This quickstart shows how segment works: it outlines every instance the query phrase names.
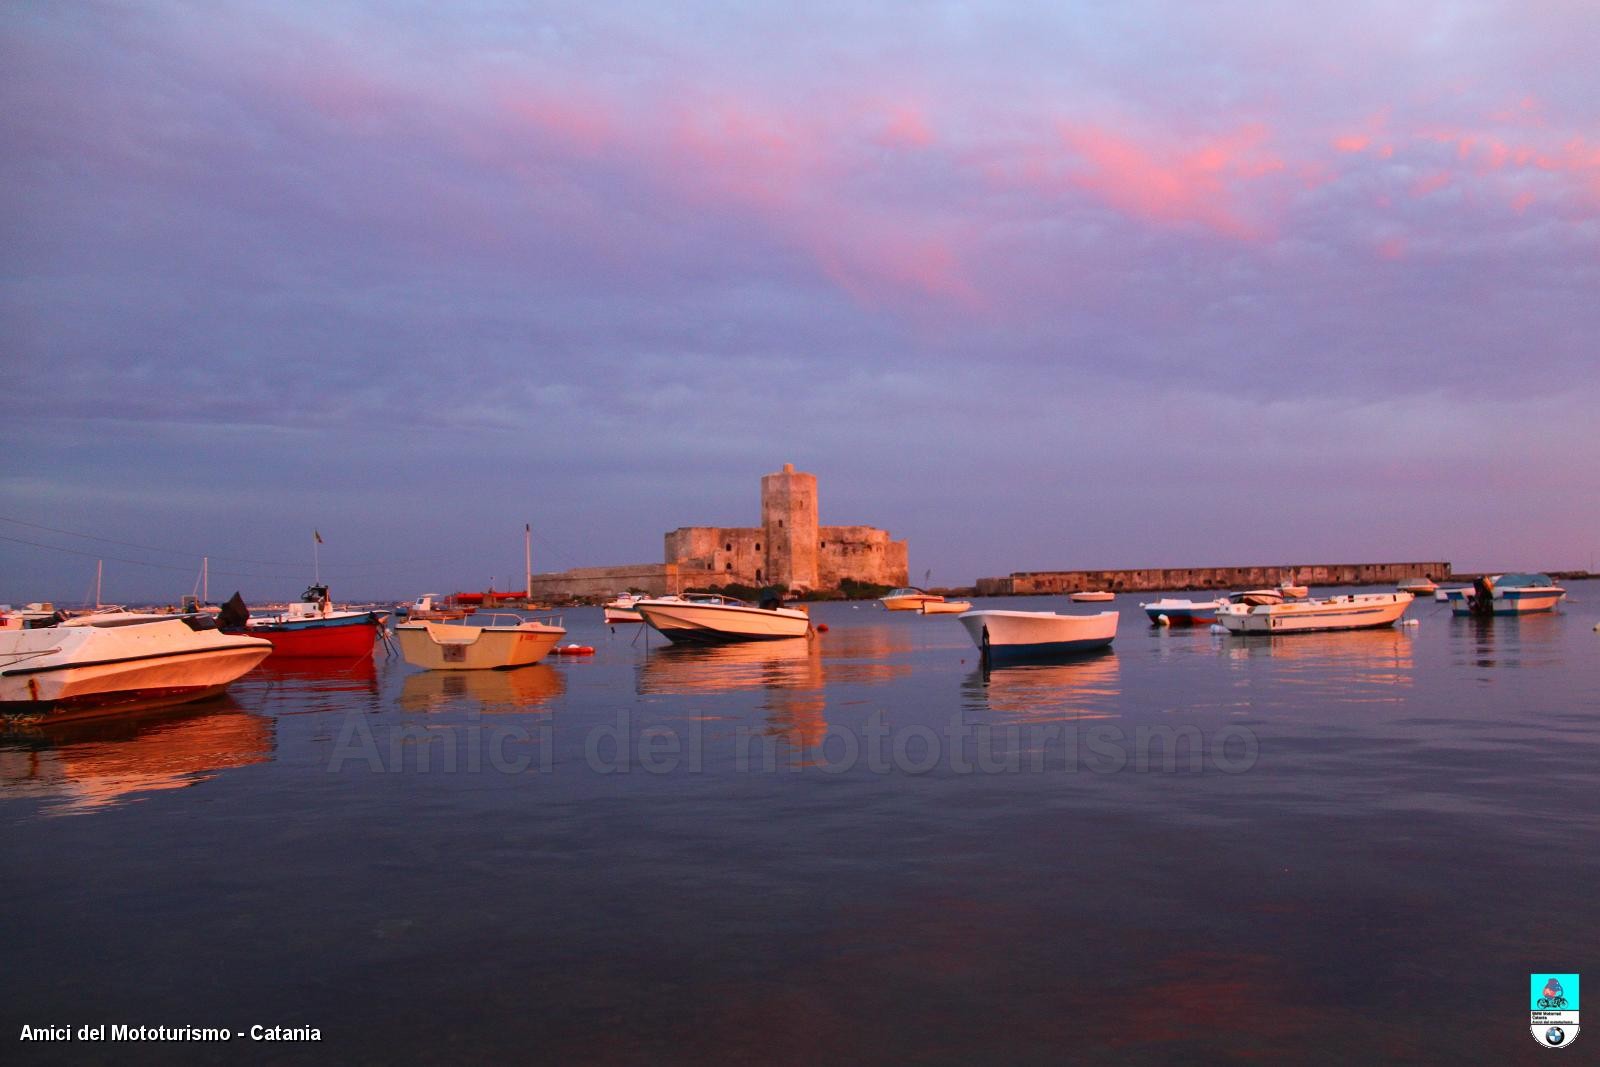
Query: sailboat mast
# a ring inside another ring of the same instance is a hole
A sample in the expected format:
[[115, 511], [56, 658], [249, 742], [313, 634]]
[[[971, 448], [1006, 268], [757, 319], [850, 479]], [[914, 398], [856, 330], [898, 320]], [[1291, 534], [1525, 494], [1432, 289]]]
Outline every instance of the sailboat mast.
[[96, 610], [102, 606], [102, 588], [103, 566], [103, 560], [97, 560], [97, 569], [95, 589], [95, 604]]
[[531, 602], [532, 598], [531, 553], [531, 523], [525, 523], [525, 599]]

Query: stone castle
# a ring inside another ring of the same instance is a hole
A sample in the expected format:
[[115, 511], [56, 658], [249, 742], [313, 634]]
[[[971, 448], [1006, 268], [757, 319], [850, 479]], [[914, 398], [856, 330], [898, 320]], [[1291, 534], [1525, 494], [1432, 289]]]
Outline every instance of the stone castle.
[[867, 526], [819, 526], [817, 478], [786, 463], [782, 471], [766, 475], [761, 479], [761, 527], [683, 527], [665, 534], [666, 563], [688, 570], [711, 572], [714, 584], [776, 585], [798, 590], [835, 589], [845, 580], [894, 586], [908, 584], [908, 542], [892, 540], [888, 531]]
[[762, 476], [760, 527], [681, 527], [665, 534], [665, 563], [583, 568], [531, 577], [535, 596], [609, 596], [635, 588], [656, 596], [715, 585], [781, 586], [796, 590], [838, 589], [845, 580], [892, 586], [908, 585], [908, 549], [906, 540], [893, 540], [887, 531], [869, 526], [820, 526], [816, 476], [786, 464], [782, 471]]

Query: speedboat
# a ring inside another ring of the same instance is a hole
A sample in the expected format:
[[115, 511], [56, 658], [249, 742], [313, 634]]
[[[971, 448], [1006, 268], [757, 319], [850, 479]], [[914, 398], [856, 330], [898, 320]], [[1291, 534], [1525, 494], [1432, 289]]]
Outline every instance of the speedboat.
[[1546, 574], [1505, 574], [1478, 578], [1471, 589], [1450, 590], [1448, 600], [1455, 615], [1512, 615], [1552, 611], [1566, 595], [1566, 589], [1556, 585]]
[[936, 601], [928, 601], [923, 603], [920, 608], [920, 612], [925, 615], [938, 614], [959, 614], [971, 610], [971, 602], [942, 600]]
[[1109, 591], [1100, 590], [1074, 592], [1069, 594], [1069, 599], [1074, 602], [1111, 602], [1115, 600], [1115, 594]]
[[282, 611], [249, 615], [241, 625], [236, 619], [245, 606], [236, 593], [219, 617], [219, 626], [227, 633], [242, 633], [267, 639], [272, 643], [274, 654], [287, 657], [324, 658], [358, 658], [372, 653], [377, 635], [385, 625], [389, 612], [385, 610], [350, 611], [334, 609], [325, 585], [312, 585], [306, 589], [299, 601], [288, 604]]
[[1287, 601], [1264, 598], [1257, 591], [1229, 597], [1229, 602], [1218, 609], [1216, 620], [1232, 633], [1243, 634], [1309, 632], [1367, 629], [1393, 625], [1414, 600], [1410, 593], [1354, 594], [1326, 598]]
[[488, 625], [471, 625], [457, 622], [409, 621], [394, 627], [402, 655], [409, 664], [429, 670], [458, 670], [511, 669], [539, 662], [566, 633], [559, 617], [525, 619], [518, 615], [495, 614], [488, 616]]
[[1187, 626], [1215, 623], [1217, 609], [1227, 602], [1223, 599], [1203, 601], [1169, 598], [1162, 599], [1140, 605], [1154, 625]]
[[57, 720], [179, 704], [215, 695], [261, 662], [273, 649], [266, 639], [221, 633], [209, 616], [134, 613], [116, 610], [80, 616], [54, 627], [0, 631], [0, 715]]
[[675, 643], [708, 644], [741, 641], [757, 641], [806, 637], [812, 627], [809, 615], [803, 610], [782, 607], [778, 599], [765, 599], [761, 606], [718, 594], [687, 594], [682, 597], [647, 598], [637, 602], [635, 608], [647, 623]]
[[1049, 658], [1086, 652], [1108, 646], [1114, 638], [1120, 612], [1108, 611], [1092, 615], [1063, 615], [1059, 613], [985, 609], [963, 613], [958, 618], [986, 660], [993, 662], [1037, 658]]
[[941, 602], [945, 599], [942, 595], [928, 593], [913, 587], [903, 587], [892, 590], [880, 599], [884, 609], [892, 611], [920, 611], [923, 604], [930, 602]]
[[1397, 591], [1410, 593], [1415, 597], [1430, 596], [1435, 594], [1438, 588], [1432, 580], [1424, 576], [1407, 578], [1397, 585]]

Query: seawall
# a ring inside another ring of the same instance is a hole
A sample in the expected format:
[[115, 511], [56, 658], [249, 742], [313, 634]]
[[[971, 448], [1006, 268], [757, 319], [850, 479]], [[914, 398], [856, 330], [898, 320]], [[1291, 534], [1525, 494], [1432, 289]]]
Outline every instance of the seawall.
[[1116, 570], [1073, 570], [1014, 572], [1006, 577], [982, 578], [975, 583], [977, 596], [1052, 594], [1091, 590], [1130, 591], [1172, 591], [1198, 589], [1239, 589], [1275, 586], [1285, 581], [1310, 586], [1374, 585], [1395, 584], [1407, 578], [1425, 577], [1436, 582], [1451, 580], [1452, 568], [1448, 561], [1220, 567], [1160, 568]]

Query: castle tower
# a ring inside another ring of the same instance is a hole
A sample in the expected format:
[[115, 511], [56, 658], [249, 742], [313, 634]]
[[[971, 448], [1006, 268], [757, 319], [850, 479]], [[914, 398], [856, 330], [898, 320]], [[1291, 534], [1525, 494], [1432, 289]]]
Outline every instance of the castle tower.
[[795, 471], [793, 464], [785, 464], [782, 471], [763, 476], [761, 483], [761, 508], [765, 563], [760, 582], [800, 589], [818, 588], [818, 554], [819, 538], [817, 478], [812, 474]]

